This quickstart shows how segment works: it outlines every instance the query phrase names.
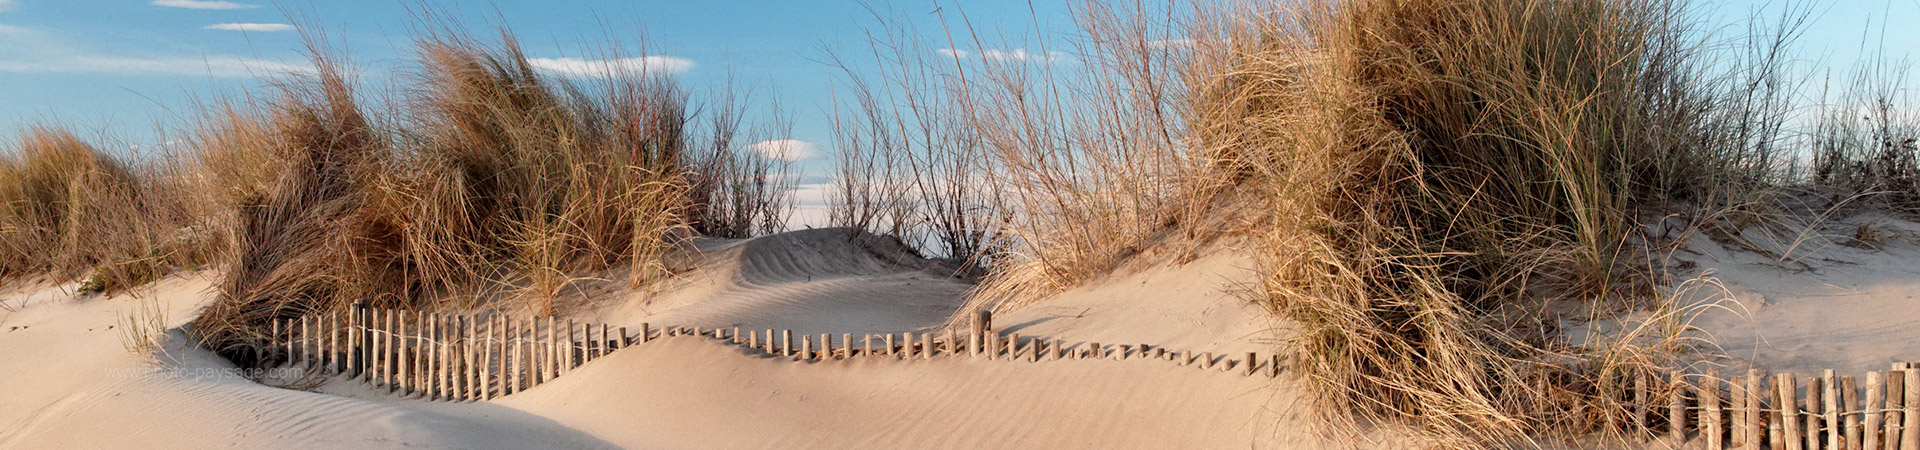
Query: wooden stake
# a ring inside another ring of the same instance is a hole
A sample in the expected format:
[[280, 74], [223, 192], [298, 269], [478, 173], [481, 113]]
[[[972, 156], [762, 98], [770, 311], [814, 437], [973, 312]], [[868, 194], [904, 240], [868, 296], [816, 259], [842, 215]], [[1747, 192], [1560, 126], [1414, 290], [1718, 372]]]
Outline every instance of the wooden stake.
[[896, 355], [895, 338], [893, 334], [889, 333], [884, 335], [884, 355], [892, 356]]
[[1746, 449], [1749, 431], [1747, 427], [1746, 377], [1742, 376], [1736, 376], [1730, 379], [1729, 389], [1728, 416], [1728, 424], [1730, 433], [1729, 444], [1736, 449]]
[[1827, 448], [1836, 450], [1844, 449], [1846, 429], [1844, 422], [1841, 418], [1843, 403], [1841, 392], [1842, 386], [1842, 380], [1836, 376], [1832, 369], [1823, 370], [1823, 398], [1824, 408], [1823, 427], [1827, 434]]
[[1903, 383], [1903, 425], [1900, 440], [1900, 450], [1920, 450], [1920, 369], [1915, 369], [1910, 365], [1902, 371]]
[[1668, 396], [1668, 433], [1675, 446], [1683, 444], [1686, 440], [1687, 408], [1687, 385], [1682, 371], [1671, 371], [1669, 375]]
[[793, 356], [794, 350], [794, 346], [792, 330], [788, 329], [786, 330], [781, 330], [782, 338], [782, 344], [781, 355], [784, 356], [789, 357]]
[[1803, 429], [1806, 439], [1804, 448], [1810, 450], [1817, 450], [1821, 448], [1823, 442], [1821, 430], [1823, 387], [1822, 379], [1818, 377], [1810, 377], [1805, 392], [1805, 404], [1808, 412]]
[[1889, 450], [1911, 450], [1902, 446], [1901, 437], [1904, 426], [1904, 392], [1906, 388], [1901, 363], [1894, 363], [1893, 368], [1886, 372], [1884, 379], [1885, 389], [1883, 415], [1884, 432], [1882, 440], [1882, 448]]
[[801, 344], [801, 352], [797, 359], [803, 361], [811, 359], [812, 349], [812, 337], [803, 334]]
[[1700, 403], [1705, 412], [1701, 416], [1702, 423], [1699, 428], [1706, 434], [1707, 448], [1712, 449], [1720, 449], [1725, 448], [1724, 431], [1722, 427], [1723, 413], [1720, 401], [1721, 381], [1718, 377], [1717, 368], [1708, 372], [1700, 385], [1697, 389], [1700, 393]]
[[1843, 421], [1847, 445], [1846, 449], [1862, 449], [1863, 441], [1861, 423], [1862, 417], [1859, 413], [1861, 409], [1858, 394], [1858, 386], [1853, 376], [1842, 376], [1840, 380]]
[[1801, 427], [1801, 412], [1796, 400], [1797, 390], [1795, 373], [1782, 373], [1777, 375], [1775, 380], [1776, 402], [1781, 412], [1780, 424], [1783, 430], [1782, 440], [1786, 450], [1805, 450]]
[[1765, 397], [1762, 385], [1765, 380], [1764, 372], [1756, 368], [1750, 368], [1745, 379], [1745, 398], [1746, 402], [1743, 408], [1746, 421], [1744, 427], [1746, 431], [1745, 446], [1756, 450], [1760, 448], [1765, 427], [1764, 423], [1766, 414], [1761, 407], [1761, 400]]
[[1867, 450], [1881, 450], [1882, 411], [1885, 406], [1884, 387], [1884, 380], [1882, 372], [1876, 371], [1869, 371], [1866, 375], [1866, 393], [1863, 411], [1864, 419], [1864, 426], [1861, 431], [1864, 442], [1862, 449]]

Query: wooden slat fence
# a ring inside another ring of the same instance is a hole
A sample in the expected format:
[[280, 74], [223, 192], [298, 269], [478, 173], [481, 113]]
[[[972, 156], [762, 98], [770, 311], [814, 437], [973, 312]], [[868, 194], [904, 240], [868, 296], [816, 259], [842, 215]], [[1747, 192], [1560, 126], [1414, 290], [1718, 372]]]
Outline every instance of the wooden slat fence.
[[[1155, 345], [1065, 341], [1000, 332], [978, 319], [968, 331], [950, 330], [940, 333], [797, 335], [793, 330], [640, 326], [637, 334], [623, 327], [551, 318], [516, 318], [501, 314], [446, 315], [354, 305], [349, 311], [279, 320], [272, 325], [275, 341], [289, 357], [289, 363], [351, 377], [399, 394], [434, 400], [475, 401], [510, 395], [554, 379], [614, 351], [662, 337], [702, 337], [769, 356], [808, 361], [879, 357], [906, 360], [958, 357], [1031, 362], [1083, 359], [1160, 361], [1198, 369], [1277, 377], [1284, 367], [1280, 355], [1247, 353], [1240, 359], [1208, 352], [1176, 351]], [[1860, 377], [1835, 375], [1832, 370], [1807, 378], [1791, 373], [1769, 374], [1757, 369], [1723, 377], [1715, 370], [1694, 374], [1674, 371], [1664, 377], [1638, 376], [1632, 383], [1628, 429], [1650, 437], [1664, 434], [1672, 442], [1715, 449], [1848, 450], [1920, 450], [1920, 368], [1911, 363], [1896, 363], [1889, 370], [1869, 372]]]
[[636, 334], [623, 327], [551, 318], [517, 318], [502, 314], [447, 315], [356, 305], [347, 311], [277, 320], [272, 327], [275, 346], [284, 346], [287, 363], [360, 380], [394, 393], [432, 400], [467, 401], [488, 400], [524, 391], [619, 349], [661, 337], [697, 336], [767, 355], [802, 361], [817, 361], [877, 357], [907, 360], [962, 356], [974, 358], [1032, 362], [1081, 359], [1160, 361], [1207, 370], [1278, 377], [1282, 366], [1280, 356], [1246, 353], [1242, 359], [1209, 352], [1175, 351], [1148, 344], [1109, 345], [1096, 342], [1077, 343], [1000, 332], [978, 320], [968, 332], [874, 334], [796, 335], [792, 330], [682, 327], [655, 328], [643, 323]]
[[1715, 370], [1697, 374], [1671, 371], [1664, 380], [1643, 380], [1635, 383], [1634, 429], [1648, 436], [1664, 435], [1670, 442], [1711, 449], [1850, 450], [1920, 450], [1920, 367], [1905, 362], [1893, 364], [1888, 371], [1872, 371], [1860, 376], [1838, 376], [1830, 369], [1817, 376], [1804, 377], [1793, 373], [1769, 374], [1757, 368], [1723, 377]]

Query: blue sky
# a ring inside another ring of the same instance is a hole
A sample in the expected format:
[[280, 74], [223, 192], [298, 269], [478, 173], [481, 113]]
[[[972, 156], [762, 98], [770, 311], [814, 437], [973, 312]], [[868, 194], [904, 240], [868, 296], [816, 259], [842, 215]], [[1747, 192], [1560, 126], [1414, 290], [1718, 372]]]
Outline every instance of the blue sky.
[[[157, 141], [156, 127], [183, 124], [192, 117], [193, 101], [260, 87], [263, 75], [302, 63], [299, 34], [285, 29], [290, 16], [318, 26], [365, 72], [362, 81], [371, 86], [390, 85], [405, 76], [419, 2], [392, 0], [279, 1], [251, 0], [0, 0], [0, 143], [11, 142], [19, 130], [36, 122], [58, 122], [112, 147]], [[690, 1], [431, 1], [425, 5], [477, 30], [502, 21], [516, 31], [533, 57], [592, 59], [591, 43], [608, 34], [631, 42], [643, 35], [653, 55], [670, 58], [684, 84], [697, 93], [732, 80], [753, 91], [761, 107], [776, 99], [795, 121], [790, 138], [813, 144], [821, 155], [832, 153], [828, 112], [837, 69], [823, 63], [829, 50], [853, 53], [865, 50], [864, 30], [877, 24], [873, 13], [918, 24], [928, 32], [938, 31], [934, 1]], [[1815, 17], [1796, 54], [1801, 60], [1844, 68], [1858, 56], [1863, 38], [1885, 43], [1892, 55], [1905, 56], [1920, 40], [1920, 0], [1842, 0], [1814, 3]], [[939, 2], [950, 19], [960, 10], [989, 34], [1031, 34], [1035, 28], [1062, 35], [1073, 31], [1067, 0]], [[1697, 12], [1713, 23], [1734, 24], [1755, 8], [1777, 7], [1779, 0], [1696, 1]], [[798, 162], [800, 170], [817, 178], [827, 172], [823, 156]]]

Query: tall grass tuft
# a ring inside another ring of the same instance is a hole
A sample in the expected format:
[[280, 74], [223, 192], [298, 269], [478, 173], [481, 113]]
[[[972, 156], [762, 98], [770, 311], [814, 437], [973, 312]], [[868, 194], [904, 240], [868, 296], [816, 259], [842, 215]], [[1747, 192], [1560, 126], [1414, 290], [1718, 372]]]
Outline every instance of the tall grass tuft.
[[[723, 99], [708, 128], [699, 125], [686, 93], [666, 74], [643, 67], [609, 66], [602, 72], [564, 78], [537, 69], [508, 30], [493, 40], [480, 40], [453, 26], [436, 26], [417, 40], [419, 67], [409, 86], [378, 111], [363, 107], [345, 68], [312, 37], [314, 76], [287, 79], [263, 115], [246, 108], [216, 108], [195, 134], [202, 167], [223, 189], [220, 196], [238, 200], [235, 243], [219, 300], [195, 321], [208, 346], [243, 364], [265, 364], [277, 357], [258, 340], [272, 319], [335, 310], [355, 301], [423, 308], [485, 308], [558, 315], [586, 300], [579, 284], [623, 268], [630, 286], [646, 290], [675, 270], [668, 260], [695, 232], [739, 238], [779, 229], [784, 222], [785, 164], [761, 160], [734, 139], [743, 122], [731, 97]], [[630, 55], [613, 49], [605, 59], [621, 60]], [[280, 169], [277, 173], [248, 170], [256, 165]]]
[[150, 281], [178, 267], [195, 265], [209, 258], [217, 244], [190, 227], [193, 217], [181, 174], [162, 164], [134, 164], [104, 152], [63, 128], [36, 125], [24, 131], [16, 144], [0, 155], [0, 281], [44, 273], [60, 280], [85, 278], [79, 289], [86, 292], [115, 293]]
[[1508, 445], [1537, 434], [1603, 431], [1624, 417], [1623, 402], [1631, 379], [1673, 362], [1677, 329], [1602, 345], [1569, 344], [1556, 311], [1658, 310], [1680, 315], [1654, 291], [1650, 255], [1634, 219], [1674, 203], [1715, 204], [1725, 192], [1752, 192], [1774, 178], [1770, 143], [1781, 119], [1738, 84], [1739, 74], [1717, 77], [1703, 65], [1680, 2], [1660, 0], [1466, 0], [1442, 2], [1374, 0], [1310, 2], [1262, 17], [1243, 42], [1254, 42], [1201, 105], [1210, 117], [1232, 117], [1211, 135], [1210, 151], [1235, 161], [1260, 188], [1272, 213], [1265, 225], [1264, 301], [1300, 328], [1291, 352], [1322, 409], [1338, 417], [1412, 422], [1459, 446]]

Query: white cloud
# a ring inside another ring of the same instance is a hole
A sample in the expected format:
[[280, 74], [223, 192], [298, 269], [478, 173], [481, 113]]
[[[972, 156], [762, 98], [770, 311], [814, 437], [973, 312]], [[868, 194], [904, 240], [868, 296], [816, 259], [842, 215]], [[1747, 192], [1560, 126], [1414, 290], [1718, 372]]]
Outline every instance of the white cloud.
[[223, 23], [205, 26], [204, 29], [213, 30], [236, 31], [269, 32], [289, 31], [295, 28], [289, 24], [273, 23]]
[[647, 56], [645, 57], [623, 58], [607, 60], [585, 60], [573, 58], [531, 58], [527, 61], [535, 68], [563, 76], [578, 77], [661, 72], [670, 74], [682, 72], [692, 68], [693, 62], [683, 58], [660, 56]]
[[198, 55], [122, 53], [118, 55], [103, 54], [65, 41], [57, 35], [27, 27], [0, 25], [0, 73], [100, 73], [126, 75], [204, 76], [221, 77], [256, 77], [292, 73], [313, 73], [311, 65], [231, 55]]
[[817, 157], [820, 153], [817, 145], [803, 141], [787, 139], [764, 141], [750, 145], [748, 148], [767, 158], [788, 161], [798, 161]]
[[1169, 49], [1190, 49], [1194, 47], [1197, 42], [1192, 39], [1167, 39], [1165, 40], [1153, 40], [1148, 42], [1149, 46], [1153, 48], [1166, 50]]
[[249, 9], [259, 8], [259, 5], [237, 3], [223, 0], [155, 0], [151, 3], [158, 6], [193, 9], [210, 10], [226, 10]]
[[25, 73], [68, 73], [83, 72], [94, 73], [232, 77], [255, 77], [287, 73], [309, 73], [314, 70], [309, 65], [231, 56], [210, 56], [199, 58], [169, 58], [123, 57], [87, 55], [68, 55], [59, 58], [34, 60], [10, 60], [0, 59], [0, 72]]
[[[1012, 49], [984, 49], [979, 51], [979, 56], [985, 60], [1000, 62], [1051, 62], [1062, 58], [1064, 54], [1056, 51], [1040, 52], [1031, 52], [1023, 48], [1014, 48]], [[960, 49], [944, 48], [936, 51], [946, 57], [963, 60], [972, 58], [974, 56], [972, 52]]]
[[16, 8], [18, 4], [15, 0], [0, 0], [0, 12], [4, 12], [12, 10]]

